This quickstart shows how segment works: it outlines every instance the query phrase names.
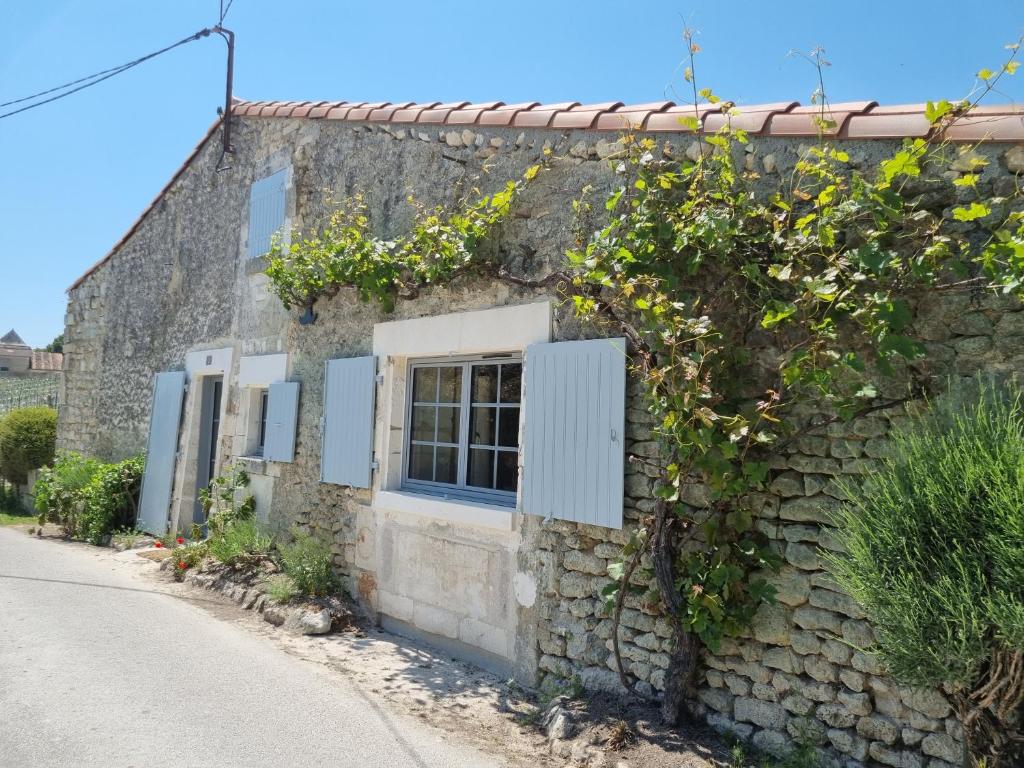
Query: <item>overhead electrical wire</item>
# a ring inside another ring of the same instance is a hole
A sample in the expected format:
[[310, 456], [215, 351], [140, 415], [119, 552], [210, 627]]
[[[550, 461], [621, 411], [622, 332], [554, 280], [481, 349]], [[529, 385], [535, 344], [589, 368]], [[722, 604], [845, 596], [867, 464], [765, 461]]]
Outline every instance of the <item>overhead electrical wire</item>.
[[54, 93], [56, 95], [1, 114], [0, 119], [15, 115], [55, 101], [90, 87], [183, 45], [208, 36], [214, 31], [209, 28], [205, 28], [168, 46], [116, 67], [104, 70], [34, 94], [10, 101], [0, 103], [0, 108], [33, 100]]

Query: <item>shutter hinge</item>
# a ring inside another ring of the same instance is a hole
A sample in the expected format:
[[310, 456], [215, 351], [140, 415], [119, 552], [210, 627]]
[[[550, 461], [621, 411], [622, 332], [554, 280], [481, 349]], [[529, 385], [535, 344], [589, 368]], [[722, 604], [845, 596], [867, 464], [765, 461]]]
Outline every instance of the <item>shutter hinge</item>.
[[378, 460], [374, 459], [372, 459], [370, 463], [370, 465], [371, 469], [375, 471], [379, 470], [380, 466], [380, 464]]
[[384, 374], [382, 373], [377, 373], [375, 376], [375, 381], [379, 384], [383, 384], [384, 382]]

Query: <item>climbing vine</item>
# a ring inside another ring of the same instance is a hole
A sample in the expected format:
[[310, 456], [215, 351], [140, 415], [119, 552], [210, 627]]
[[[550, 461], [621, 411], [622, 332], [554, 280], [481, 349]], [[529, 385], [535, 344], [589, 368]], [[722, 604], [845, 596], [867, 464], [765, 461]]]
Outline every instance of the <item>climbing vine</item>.
[[[1017, 43], [1002, 68], [978, 72], [980, 87], [968, 100], [930, 102], [925, 113], [933, 128], [929, 139], [912, 139], [876, 164], [867, 164], [824, 138], [834, 129], [822, 86], [817, 93], [819, 142], [804, 148], [791, 173], [774, 183], [746, 166], [748, 136], [729, 122], [713, 133], [703, 132], [699, 107], [679, 121], [695, 140], [687, 152], [644, 135], [623, 135], [619, 152], [610, 159], [621, 181], [596, 213], [586, 198], [575, 202], [581, 222], [598, 214], [605, 222], [577, 240], [561, 269], [537, 281], [512, 276], [482, 255], [480, 245], [508, 215], [516, 198], [544, 166], [536, 166], [495, 194], [460, 203], [455, 213], [419, 208], [410, 234], [389, 241], [374, 236], [360, 195], [340, 204], [321, 234], [274, 247], [267, 273], [285, 306], [311, 306], [315, 299], [347, 286], [388, 309], [422, 289], [476, 271], [529, 287], [558, 285], [581, 318], [628, 337], [634, 376], [641, 384], [661, 453], [644, 468], [656, 477], [656, 503], [627, 543], [605, 595], [616, 622], [632, 592], [645, 604], [663, 604], [673, 627], [672, 655], [662, 704], [665, 720], [676, 722], [692, 689], [700, 651], [747, 631], [758, 609], [775, 596], [769, 578], [780, 557], [759, 523], [773, 474], [785, 464], [786, 449], [830, 423], [901, 405], [928, 389], [919, 364], [926, 351], [914, 333], [915, 307], [930, 292], [991, 289], [1020, 294], [1024, 285], [1024, 216], [1019, 199], [991, 196], [981, 181], [985, 158], [945, 140], [945, 132], [1017, 67]], [[708, 89], [698, 89], [694, 72], [697, 47], [687, 31], [690, 60], [685, 75], [695, 102], [717, 103], [728, 119], [738, 112]], [[950, 183], [957, 205], [946, 211], [947, 192], [930, 194]], [[827, 64], [817, 50], [808, 57], [820, 72]]]
[[[646, 136], [624, 136], [616, 167], [624, 182], [604, 201], [609, 221], [567, 254], [576, 311], [587, 320], [626, 332], [634, 347], [632, 360], [661, 448], [654, 509], [627, 545], [605, 594], [617, 623], [628, 591], [646, 592], [641, 601], [661, 598], [673, 625], [672, 664], [666, 677], [663, 716], [674, 723], [691, 691], [701, 645], [715, 651], [724, 636], [739, 635], [774, 591], [764, 576], [778, 566], [778, 556], [756, 524], [774, 468], [785, 466], [785, 448], [829, 423], [902, 404], [927, 388], [916, 367], [926, 350], [913, 334], [914, 307], [924, 292], [991, 288], [1020, 294], [1024, 275], [1024, 217], [1018, 200], [986, 196], [977, 183], [986, 160], [967, 146], [957, 150], [942, 134], [977, 101], [928, 104], [934, 140], [911, 140], [875, 166], [856, 166], [847, 152], [823, 140], [804, 150], [791, 175], [776, 187], [742, 164], [749, 138], [728, 122], [713, 134], [702, 134], [698, 111], [680, 122], [697, 135], [688, 157]], [[1015, 70], [1017, 45], [1001, 70], [979, 72], [982, 96]], [[928, 195], [939, 185], [952, 183], [958, 204], [946, 215], [942, 195]], [[835, 127], [819, 91], [821, 137]], [[694, 87], [694, 101], [721, 102], [714, 93]], [[695, 46], [688, 34], [691, 55], [685, 78], [693, 84]], [[904, 389], [894, 394], [896, 372], [906, 373]], [[648, 578], [634, 579], [650, 552]], [[624, 685], [627, 681], [614, 632], [615, 651]], [[824, 63], [817, 51], [811, 57], [820, 70]]]
[[355, 288], [362, 301], [378, 300], [388, 312], [393, 309], [395, 300], [413, 298], [421, 288], [449, 281], [468, 271], [479, 268], [478, 257], [481, 246], [497, 225], [505, 219], [524, 186], [535, 178], [541, 169], [539, 164], [528, 169], [520, 180], [507, 182], [498, 192], [472, 200], [464, 199], [450, 211], [441, 207], [427, 208], [408, 198], [415, 209], [415, 219], [409, 234], [389, 240], [373, 235], [364, 197], [359, 193], [334, 205], [327, 223], [319, 233], [304, 237], [297, 232], [292, 243], [284, 246], [279, 239], [273, 244], [266, 273], [285, 307], [310, 307], [318, 297], [331, 294], [343, 287]]

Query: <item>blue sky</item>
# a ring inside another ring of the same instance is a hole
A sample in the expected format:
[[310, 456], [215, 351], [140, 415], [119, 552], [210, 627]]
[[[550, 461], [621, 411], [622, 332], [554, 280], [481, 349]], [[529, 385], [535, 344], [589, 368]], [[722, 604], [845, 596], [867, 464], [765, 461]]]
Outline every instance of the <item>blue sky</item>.
[[[1024, 9], [1018, 0], [991, 0], [980, 7], [957, 0], [722, 2], [661, 2], [653, 0], [519, 0], [507, 3], [392, 0], [384, 4], [320, 0], [235, 0], [226, 23], [238, 35], [235, 94], [248, 99], [406, 101], [649, 101], [680, 96], [683, 23], [699, 31], [698, 79], [721, 95], [742, 104], [794, 99], [806, 102], [816, 83], [813, 68], [787, 52], [823, 45], [831, 62], [825, 86], [832, 101], [870, 99], [892, 104], [962, 96], [973, 86], [973, 71], [1002, 63], [1007, 44], [1024, 31]], [[67, 285], [106, 253], [169, 178], [212, 121], [224, 94], [224, 45], [212, 37], [178, 49], [97, 86], [36, 110], [0, 121], [0, 226], [7, 244], [0, 252], [0, 334], [14, 326], [31, 345], [43, 346], [62, 330]], [[129, 61], [216, 22], [217, 0], [5, 0], [0, 15], [0, 103]], [[1019, 74], [993, 102], [1024, 99], [1024, 74]]]

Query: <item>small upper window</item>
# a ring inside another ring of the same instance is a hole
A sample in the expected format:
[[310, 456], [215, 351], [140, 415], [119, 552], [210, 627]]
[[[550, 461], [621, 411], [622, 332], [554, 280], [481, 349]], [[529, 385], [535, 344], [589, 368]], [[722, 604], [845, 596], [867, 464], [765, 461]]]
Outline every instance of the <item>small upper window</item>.
[[518, 486], [518, 459], [522, 365], [519, 359], [510, 359], [414, 364], [411, 369], [407, 447], [405, 463], [405, 485], [414, 489], [513, 504]]
[[282, 170], [253, 183], [250, 193], [247, 253], [250, 258], [260, 257], [269, 252], [274, 234], [279, 232], [286, 223], [286, 170]]

